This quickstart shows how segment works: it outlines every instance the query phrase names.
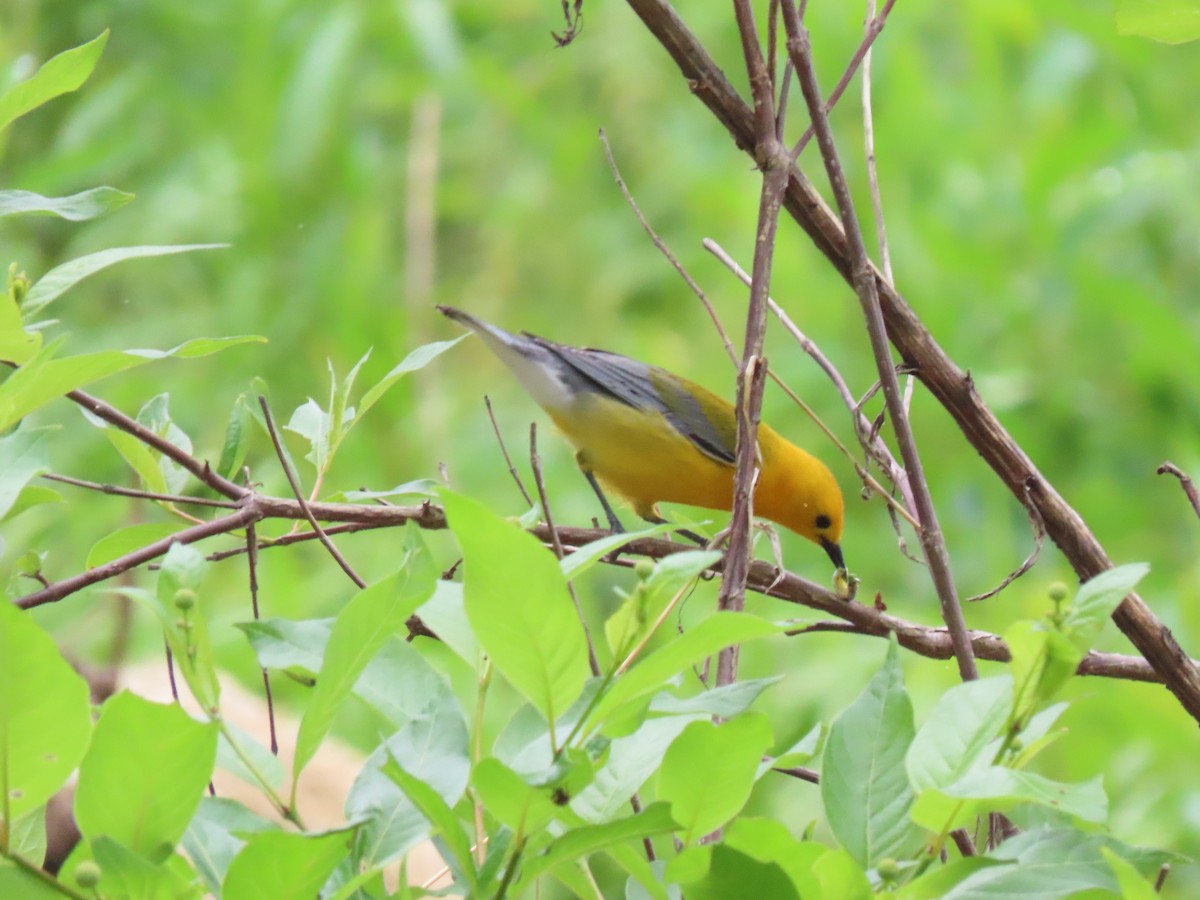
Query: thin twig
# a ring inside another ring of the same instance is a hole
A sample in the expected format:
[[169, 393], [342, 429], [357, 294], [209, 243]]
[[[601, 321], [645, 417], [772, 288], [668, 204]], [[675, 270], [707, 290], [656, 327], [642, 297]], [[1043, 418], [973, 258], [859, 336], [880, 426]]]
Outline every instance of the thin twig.
[[[565, 555], [563, 546], [554, 523], [542, 475], [541, 461], [537, 449], [537, 423], [530, 423], [530, 462], [542, 510], [555, 555], [561, 561]], [[589, 663], [593, 676], [600, 676], [600, 670], [589, 628], [572, 582], [568, 580], [567, 587], [585, 636]]]
[[355, 585], [361, 589], [366, 587], [366, 582], [357, 574], [320, 526], [312, 510], [309, 502], [305, 500], [296, 476], [289, 465], [268, 404], [265, 397], [261, 395], [258, 398], [269, 434], [277, 454], [278, 459], [295, 497], [310, 525], [330, 554]]
[[533, 506], [533, 501], [517, 471], [508, 452], [495, 417], [490, 399], [487, 395], [484, 395], [485, 406], [500, 449], [509, 471], [523, 498], [527, 507]]
[[953, 638], [960, 675], [964, 680], [977, 680], [978, 674], [961, 606], [950, 569], [949, 559], [909, 420], [904, 410], [874, 276], [828, 120], [823, 110], [812, 60], [808, 33], [798, 16], [792, 0], [782, 0], [785, 26], [788, 32], [788, 46], [813, 123], [828, 177], [840, 211], [853, 273], [853, 283], [863, 309], [871, 344], [892, 424], [914, 495], [915, 512], [921, 523], [919, 534], [946, 624]]
[[803, 767], [792, 767], [788, 768], [774, 768], [773, 771], [816, 785], [820, 783], [819, 774], [814, 770]]
[[[768, 295], [780, 209], [791, 166], [786, 150], [776, 136], [776, 118], [772, 83], [760, 45], [750, 0], [734, 0], [734, 10], [754, 106], [755, 132], [755, 159], [762, 173], [746, 331], [738, 374], [736, 399], [737, 435], [730, 538], [725, 574], [718, 597], [718, 609], [738, 611], [744, 608], [746, 583], [752, 551], [751, 526], [753, 514], [753, 495], [759, 470], [757, 435], [767, 365], [763, 355]], [[718, 686], [733, 683], [737, 675], [738, 647], [734, 645], [719, 651], [716, 682]]]
[[962, 856], [967, 857], [978, 856], [977, 851], [973, 841], [965, 829], [956, 829], [950, 833], [950, 835]]
[[239, 500], [246, 495], [247, 490], [213, 471], [207, 462], [202, 462], [182, 449], [103, 401], [82, 391], [75, 390], [64, 395], [94, 415], [114, 425], [178, 464], [200, 481], [231, 500]]
[[[824, 111], [827, 115], [838, 102], [884, 26], [895, 0], [887, 0], [880, 14], [869, 21], [866, 27], [866, 36], [853, 55], [841, 77], [824, 105]], [[791, 152], [792, 160], [798, 158], [814, 135], [814, 126], [810, 125], [802, 135]]]
[[[259, 586], [257, 573], [258, 553], [258, 544], [257, 531], [253, 522], [246, 527], [246, 549], [248, 569], [248, 583], [252, 606], [253, 620], [260, 621], [260, 611], [258, 597]], [[270, 749], [273, 755], [278, 756], [278, 743], [272, 693], [268, 669], [263, 667], [262, 672], [269, 727]], [[251, 483], [250, 474], [248, 467], [243, 470], [247, 487]]]
[[232, 509], [238, 508], [239, 503], [229, 500], [221, 500], [172, 494], [164, 494], [123, 487], [115, 485], [92, 482], [54, 473], [43, 473], [41, 478], [102, 493], [112, 495], [174, 503], [199, 505], [209, 507]]
[[[258, 538], [257, 551], [288, 546], [298, 543], [321, 539], [317, 531], [289, 533], [275, 538]], [[361, 523], [348, 523], [324, 528], [324, 533], [329, 536], [353, 533], [390, 527], [395, 527], [395, 523], [384, 523], [365, 522]], [[249, 551], [246, 544], [237, 547], [209, 554], [204, 558], [211, 563], [243, 555]], [[149, 567], [152, 571], [158, 564], [153, 564]], [[393, 504], [386, 505], [394, 508]]]
[[1171, 863], [1163, 863], [1157, 875], [1154, 886], [1155, 893], [1160, 893], [1171, 870]]
[[1028, 572], [1039, 558], [1045, 534], [1044, 525], [1035, 505], [1031, 503], [1025, 506], [1030, 522], [1034, 537], [1034, 546], [1029, 554], [1019, 567], [1006, 576], [998, 585], [987, 592], [969, 597], [965, 602], [972, 603], [987, 599], [998, 594], [1006, 588], [1014, 581]]
[[1170, 474], [1179, 479], [1182, 489], [1189, 500], [1198, 517], [1200, 517], [1200, 496], [1192, 478], [1185, 473], [1170, 461], [1166, 461], [1156, 469], [1156, 474]]
[[617, 166], [604, 130], [600, 128], [599, 137], [612, 175], [625, 200], [656, 247], [679, 274], [705, 307], [731, 360], [737, 365], [737, 355], [733, 344], [721, 323], [715, 309], [703, 290], [682, 265], [649, 223], [628, 188]]

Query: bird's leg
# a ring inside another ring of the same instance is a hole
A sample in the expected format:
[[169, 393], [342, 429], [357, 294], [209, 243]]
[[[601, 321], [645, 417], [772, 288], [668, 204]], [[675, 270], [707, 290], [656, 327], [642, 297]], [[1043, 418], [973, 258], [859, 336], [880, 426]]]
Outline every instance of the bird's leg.
[[[709, 543], [707, 539], [700, 535], [686, 528], [674, 528], [674, 532], [694, 542], [703, 547]], [[652, 524], [670, 524], [666, 519], [656, 513], [647, 514], [645, 513], [640, 513], [641, 518]]]
[[580, 463], [580, 467], [582, 472], [594, 491], [605, 513], [611, 530], [615, 533], [624, 533], [625, 529], [613, 510], [593, 473]]

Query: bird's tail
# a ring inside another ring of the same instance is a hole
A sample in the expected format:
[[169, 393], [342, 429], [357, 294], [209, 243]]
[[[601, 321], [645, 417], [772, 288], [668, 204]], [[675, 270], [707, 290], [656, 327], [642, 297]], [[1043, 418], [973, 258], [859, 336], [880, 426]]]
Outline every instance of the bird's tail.
[[514, 334], [453, 307], [438, 305], [439, 312], [479, 335], [490, 351], [510, 369], [539, 405], [551, 412], [568, 408], [576, 394], [569, 386], [569, 377], [560, 358], [545, 347], [525, 336]]

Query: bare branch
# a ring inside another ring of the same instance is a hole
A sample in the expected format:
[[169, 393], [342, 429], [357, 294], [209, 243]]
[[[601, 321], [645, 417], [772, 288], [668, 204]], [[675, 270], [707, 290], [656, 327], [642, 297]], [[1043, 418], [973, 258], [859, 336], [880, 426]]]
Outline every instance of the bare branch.
[[527, 506], [532, 506], [533, 502], [518, 473], [507, 450], [493, 411], [492, 405], [489, 397], [485, 395], [484, 400], [488, 415], [501, 452], [508, 467], [509, 472], [516, 484]]
[[782, 0], [784, 23], [788, 33], [787, 45], [809, 110], [829, 180], [840, 210], [852, 271], [852, 282], [863, 309], [870, 341], [896, 438], [912, 490], [916, 512], [921, 524], [919, 535], [941, 607], [942, 615], [954, 639], [956, 660], [962, 680], [975, 680], [978, 675], [959, 598], [952, 577], [949, 559], [911, 427], [904, 406], [891, 354], [876, 283], [827, 117], [822, 107], [807, 31], [800, 20], [792, 0]]
[[221, 494], [233, 500], [239, 500], [248, 493], [246, 489], [212, 471], [207, 462], [203, 462], [100, 399], [79, 390], [75, 390], [64, 395], [85, 409], [136, 438], [178, 464], [199, 480]]
[[237, 509], [239, 504], [234, 501], [169, 494], [164, 494], [87, 481], [53, 473], [43, 473], [41, 477], [53, 481], [111, 495], [182, 504], [188, 504], [227, 509]]
[[704, 306], [717, 331], [732, 362], [737, 365], [737, 356], [732, 342], [724, 329], [712, 304], [703, 290], [682, 265], [649, 223], [636, 202], [622, 177], [612, 152], [604, 130], [600, 128], [599, 135], [610, 170], [617, 185], [629, 206], [655, 246], [671, 264]]
[[1182, 488], [1198, 517], [1200, 517], [1200, 494], [1191, 478], [1170, 461], [1166, 461], [1156, 469], [1156, 474], [1170, 474], [1179, 479]]

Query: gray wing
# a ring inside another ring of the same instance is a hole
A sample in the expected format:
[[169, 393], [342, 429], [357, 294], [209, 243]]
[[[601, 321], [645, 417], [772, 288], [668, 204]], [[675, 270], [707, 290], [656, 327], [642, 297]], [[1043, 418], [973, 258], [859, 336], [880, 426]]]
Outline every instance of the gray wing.
[[559, 344], [525, 333], [526, 337], [552, 353], [563, 362], [576, 388], [609, 396], [636, 409], [642, 409], [663, 415], [673, 428], [695, 445], [702, 453], [719, 462], [732, 465], [735, 461], [736, 431], [731, 414], [728, 422], [715, 422], [707, 415], [695, 396], [685, 390], [676, 378], [663, 370], [615, 353], [588, 348], [577, 348]]

